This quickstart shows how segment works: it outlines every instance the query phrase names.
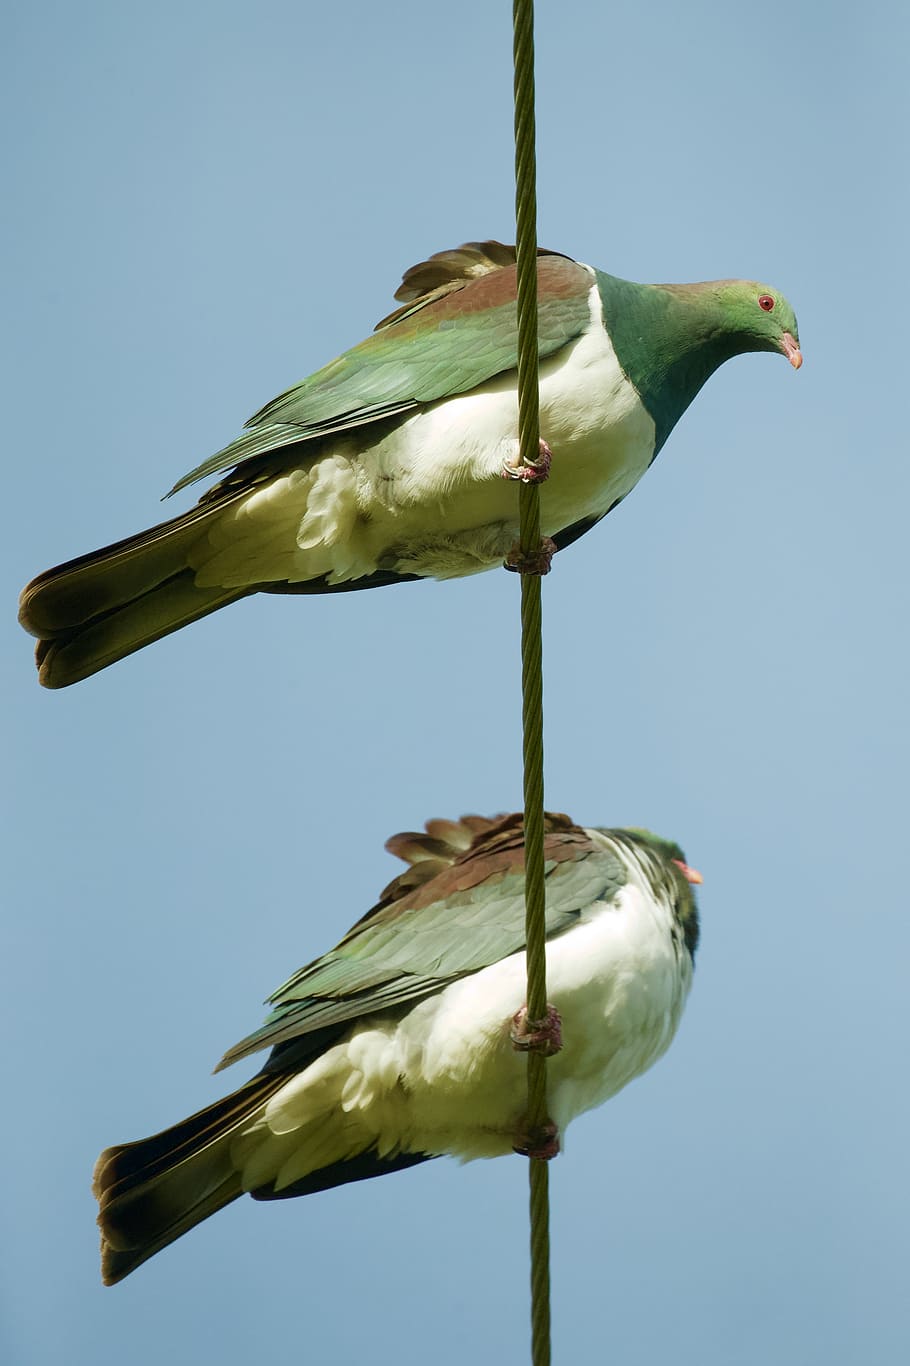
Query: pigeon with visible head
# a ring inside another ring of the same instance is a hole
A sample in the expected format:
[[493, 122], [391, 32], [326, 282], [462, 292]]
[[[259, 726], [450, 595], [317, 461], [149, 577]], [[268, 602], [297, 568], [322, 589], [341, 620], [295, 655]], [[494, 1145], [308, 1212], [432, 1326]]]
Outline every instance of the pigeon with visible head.
[[[31, 582], [21, 594], [20, 621], [37, 639], [39, 679], [47, 688], [67, 687], [177, 629], [253, 592], [324, 593], [375, 587], [418, 579], [459, 577], [503, 564], [518, 536], [518, 499], [507, 478], [539, 475], [518, 460], [515, 248], [491, 241], [465, 244], [410, 269], [396, 295], [403, 306], [379, 323], [374, 334], [268, 404], [250, 419], [246, 433], [179, 481], [172, 493], [205, 476], [225, 474], [190, 511], [132, 537], [49, 570]], [[538, 260], [541, 438], [552, 467], [541, 489], [541, 533], [557, 550], [566, 547], [612, 510], [637, 483], [702, 385], [723, 362], [745, 351], [776, 351], [801, 365], [796, 319], [787, 300], [772, 287], [739, 279], [680, 285], [637, 285], [544, 249]]]
[[562, 1048], [546, 1063], [551, 1149], [537, 1153], [529, 1143], [524, 1025], [525, 975], [524, 852], [521, 815], [428, 822], [426, 832], [397, 835], [386, 846], [410, 864], [332, 951], [295, 973], [271, 998], [272, 1012], [262, 1027], [226, 1053], [221, 1067], [271, 1045], [264, 1068], [238, 1091], [152, 1138], [107, 1149], [97, 1161], [94, 1189], [100, 1204], [103, 1279], [110, 1285], [245, 1191], [261, 1201], [303, 1195], [405, 1168], [446, 1153], [463, 1160], [521, 1152], [550, 1157], [570, 1120], [614, 1095], [664, 1054], [676, 1031], [691, 983], [699, 921], [691, 883], [702, 881], [677, 846], [646, 831], [578, 827], [565, 815], [549, 814], [545, 821], [547, 969], [552, 1016], [561, 1022]]

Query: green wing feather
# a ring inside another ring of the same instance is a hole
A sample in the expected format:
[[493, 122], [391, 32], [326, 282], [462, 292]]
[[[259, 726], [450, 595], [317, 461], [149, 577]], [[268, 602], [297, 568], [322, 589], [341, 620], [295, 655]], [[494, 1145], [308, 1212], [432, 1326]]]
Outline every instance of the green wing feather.
[[[524, 866], [519, 818], [513, 816], [448, 863], [433, 859], [415, 890], [409, 873], [394, 881], [378, 905], [353, 927], [334, 950], [295, 973], [269, 1000], [274, 1009], [261, 1028], [227, 1052], [218, 1067], [226, 1066], [252, 1052], [433, 994], [450, 982], [494, 963], [525, 948]], [[546, 844], [547, 907], [546, 924], [548, 940], [568, 929], [594, 900], [613, 898], [627, 877], [617, 856], [594, 845], [585, 831], [566, 822], [566, 828], [550, 832]]]
[[[381, 325], [379, 331], [271, 401], [248, 421], [249, 432], [198, 466], [174, 486], [173, 493], [202, 478], [229, 469], [241, 462], [300, 442], [396, 416], [424, 404], [469, 391], [497, 375], [515, 368], [517, 356], [516, 267], [505, 265], [442, 292], [431, 293]], [[579, 336], [590, 323], [588, 299], [595, 277], [591, 269], [562, 256], [546, 255], [538, 263], [540, 356], [548, 357]]]

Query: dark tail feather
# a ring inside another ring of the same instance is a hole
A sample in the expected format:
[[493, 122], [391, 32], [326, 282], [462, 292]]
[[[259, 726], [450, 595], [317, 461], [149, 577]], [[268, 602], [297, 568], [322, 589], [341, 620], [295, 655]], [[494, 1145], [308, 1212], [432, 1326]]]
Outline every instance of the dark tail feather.
[[404, 1170], [427, 1161], [435, 1160], [436, 1154], [404, 1152], [382, 1157], [373, 1148], [349, 1158], [344, 1159], [317, 1170], [289, 1185], [276, 1190], [273, 1186], [260, 1187], [249, 1192], [255, 1200], [266, 1201], [300, 1197], [333, 1189], [341, 1185], [353, 1183]]
[[186, 557], [200, 533], [200, 522], [222, 510], [229, 499], [199, 507], [147, 531], [47, 571], [31, 582], [21, 594], [19, 618], [24, 628], [39, 639], [36, 654], [40, 682], [48, 688], [62, 688], [87, 677], [148, 644], [256, 590], [249, 588], [198, 588]]
[[[241, 1177], [231, 1158], [232, 1139], [258, 1116], [270, 1098], [288, 1082], [288, 1072], [261, 1072], [239, 1090], [155, 1136], [104, 1150], [95, 1165], [93, 1191], [99, 1203], [102, 1278], [106, 1285], [116, 1284], [149, 1258], [242, 1194]], [[278, 1190], [271, 1184], [250, 1191], [255, 1199], [268, 1200], [297, 1197], [405, 1169], [431, 1159], [432, 1154], [400, 1152], [382, 1156], [371, 1149], [331, 1163]]]
[[230, 1161], [230, 1138], [242, 1127], [248, 1124], [271, 1096], [287, 1082], [287, 1075], [259, 1074], [238, 1091], [152, 1138], [106, 1149], [97, 1160], [92, 1188], [100, 1206], [98, 1220], [101, 1231], [102, 1278], [107, 1285], [116, 1283], [157, 1252], [242, 1194], [239, 1175]]
[[303, 582], [262, 583], [243, 587], [198, 587], [188, 561], [189, 551], [200, 534], [200, 523], [245, 494], [245, 487], [228, 491], [177, 518], [47, 571], [29, 583], [20, 596], [19, 621], [37, 639], [36, 658], [40, 684], [52, 689], [67, 687], [86, 678], [164, 636], [256, 591], [306, 595], [353, 591], [415, 580], [419, 575], [380, 569], [359, 579], [336, 584], [327, 582], [326, 576]]
[[197, 588], [192, 570], [184, 570], [173, 578], [103, 616], [97, 616], [53, 639], [40, 639], [36, 649], [36, 662], [40, 684], [51, 689], [67, 687], [84, 679], [157, 640], [255, 591], [250, 589]]

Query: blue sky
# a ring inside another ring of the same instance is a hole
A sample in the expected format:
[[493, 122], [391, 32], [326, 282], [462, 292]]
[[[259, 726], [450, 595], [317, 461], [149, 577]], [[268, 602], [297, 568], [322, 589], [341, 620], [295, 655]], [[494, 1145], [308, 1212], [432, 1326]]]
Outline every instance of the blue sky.
[[[513, 809], [520, 801], [517, 580], [509, 574], [312, 601], [262, 597], [238, 604], [60, 695], [40, 691], [12, 603], [33, 573], [158, 520], [160, 495], [281, 389], [369, 332], [409, 264], [471, 237], [512, 240], [510, 6], [477, 0], [443, 11], [425, 4], [35, 3], [7, 15], [8, 69], [2, 90], [8, 315], [4, 338], [7, 515], [2, 545], [6, 738], [4, 1032], [6, 1038], [1, 1352], [16, 1365], [287, 1361], [393, 1363], [523, 1361], [527, 1336], [525, 1163], [441, 1163], [297, 1202], [237, 1203], [110, 1291], [100, 1285], [89, 1173], [101, 1147], [154, 1132], [213, 1099], [247, 1073], [208, 1076], [221, 1051], [259, 1023], [262, 998], [295, 968], [335, 942], [395, 871], [383, 840], [432, 816]], [[907, 661], [905, 368], [906, 18], [900, 5], [608, 5], [538, 5], [540, 242], [630, 279], [681, 280], [741, 275], [773, 281], [797, 307], [806, 362], [798, 376], [777, 356], [740, 357], [712, 378], [639, 488], [607, 522], [560, 558], [545, 585], [547, 801], [587, 824], [645, 824], [680, 841], [705, 878], [696, 983], [677, 1043], [655, 1070], [573, 1129], [552, 1174], [555, 1360], [809, 1366], [899, 1359], [907, 1345], [906, 887]]]

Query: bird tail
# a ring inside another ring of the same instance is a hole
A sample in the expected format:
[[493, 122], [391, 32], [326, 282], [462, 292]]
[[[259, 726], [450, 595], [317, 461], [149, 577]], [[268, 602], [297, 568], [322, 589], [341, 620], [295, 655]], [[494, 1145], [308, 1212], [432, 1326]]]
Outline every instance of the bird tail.
[[200, 534], [201, 522], [224, 507], [221, 501], [196, 508], [144, 532], [46, 571], [27, 585], [20, 598], [19, 622], [38, 639], [36, 658], [40, 682], [50, 689], [62, 688], [78, 682], [148, 644], [256, 590], [249, 587], [197, 587], [187, 553]]
[[231, 1139], [254, 1120], [271, 1096], [287, 1082], [287, 1075], [262, 1073], [229, 1096], [151, 1138], [106, 1149], [96, 1163], [92, 1189], [100, 1205], [98, 1220], [101, 1231], [102, 1278], [105, 1284], [114, 1285], [150, 1257], [242, 1194], [241, 1178], [231, 1159]]
[[[322, 1158], [303, 1162], [304, 1174], [282, 1185], [270, 1163], [259, 1169], [261, 1184], [253, 1184], [248, 1160], [258, 1147], [256, 1136], [249, 1133], [273, 1096], [289, 1083], [289, 1073], [264, 1070], [234, 1093], [151, 1138], [109, 1148], [100, 1155], [94, 1170], [93, 1191], [98, 1201], [103, 1283], [112, 1286], [148, 1259], [248, 1190], [256, 1200], [270, 1200], [296, 1197], [402, 1170], [431, 1159], [435, 1154], [394, 1150], [381, 1154], [365, 1135], [325, 1145], [325, 1129], [316, 1129]], [[297, 1150], [306, 1150], [307, 1138], [300, 1130], [277, 1135], [279, 1164]]]

